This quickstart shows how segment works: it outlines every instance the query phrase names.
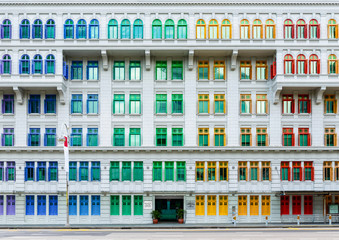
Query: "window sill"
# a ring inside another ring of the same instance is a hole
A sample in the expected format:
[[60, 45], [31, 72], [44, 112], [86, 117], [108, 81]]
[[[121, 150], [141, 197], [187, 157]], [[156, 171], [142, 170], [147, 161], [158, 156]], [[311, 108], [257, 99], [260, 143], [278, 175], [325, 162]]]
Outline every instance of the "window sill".
[[294, 113], [282, 113], [282, 116], [294, 116]]
[[54, 113], [45, 113], [46, 116], [56, 116], [58, 114]]
[[207, 113], [199, 113], [196, 115], [201, 116], [209, 116], [211, 114]]
[[156, 113], [155, 116], [167, 116], [167, 113]]
[[198, 82], [209, 82], [211, 80], [207, 79], [198, 79]]
[[98, 82], [100, 80], [98, 79], [88, 79], [85, 81], [90, 82]]
[[214, 113], [215, 116], [225, 116], [227, 114], [225, 113]]
[[215, 82], [225, 82], [227, 80], [225, 79], [214, 79]]
[[125, 116], [125, 113], [113, 113], [114, 116]]
[[173, 116], [183, 116], [185, 114], [181, 113], [172, 113]]
[[142, 80], [143, 79], [136, 80], [138, 79], [130, 79], [127, 81], [134, 82], [141, 82]]
[[99, 114], [97, 113], [87, 113], [88, 116], [99, 116]]
[[169, 80], [165, 79], [160, 79], [162, 80], [155, 80], [155, 82], [167, 82]]
[[267, 82], [268, 79], [258, 79], [255, 81], [260, 82]]
[[73, 82], [82, 82], [84, 80], [80, 79], [70, 79], [72, 83]]
[[71, 116], [82, 116], [84, 114], [80, 113], [71, 113]]
[[133, 116], [141, 116], [143, 114], [139, 113], [131, 113], [128, 115]]
[[248, 82], [252, 81], [252, 79], [240, 79], [241, 82]]
[[258, 113], [255, 115], [260, 116], [268, 116], [270, 114], [266, 113]]
[[312, 114], [310, 113], [300, 113], [297, 115], [304, 116], [310, 116]]
[[334, 113], [324, 113], [324, 116], [336, 116], [338, 114]]
[[42, 114], [38, 113], [29, 113], [29, 116], [40, 116]]
[[12, 113], [3, 113], [4, 116], [14, 116], [16, 114]]
[[173, 79], [170, 81], [175, 82], [183, 82], [185, 80], [181, 79]]
[[240, 116], [252, 116], [252, 113], [240, 113]]

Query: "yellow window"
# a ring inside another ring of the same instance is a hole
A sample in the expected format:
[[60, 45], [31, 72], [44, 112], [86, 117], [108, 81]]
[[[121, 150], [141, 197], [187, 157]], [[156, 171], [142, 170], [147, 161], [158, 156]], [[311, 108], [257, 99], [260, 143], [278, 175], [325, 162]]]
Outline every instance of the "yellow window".
[[325, 128], [325, 146], [337, 146], [337, 135], [335, 129], [336, 128]]
[[196, 162], [196, 181], [204, 181], [204, 175], [205, 169], [204, 164], [205, 166], [204, 162]]
[[241, 216], [246, 216], [247, 214], [247, 196], [245, 196], [241, 195], [243, 196], [238, 196], [238, 215]]
[[208, 181], [215, 181], [216, 179], [216, 162], [208, 162], [208, 170], [207, 168], [208, 174]]
[[269, 216], [270, 214], [270, 196], [262, 196], [262, 215], [265, 216]]
[[219, 38], [219, 27], [218, 22], [214, 19], [212, 19], [209, 23], [209, 38], [211, 39], [215, 39]]
[[338, 61], [336, 55], [332, 54], [330, 56], [329, 54], [328, 61], [328, 74], [338, 74]]
[[204, 20], [200, 19], [197, 21], [196, 30], [196, 38], [199, 39], [205, 39], [206, 37], [206, 25]]
[[225, 95], [223, 94], [215, 94], [214, 97], [214, 113], [218, 113], [223, 114], [226, 112]]
[[210, 195], [208, 196], [207, 197], [207, 205], [208, 203], [207, 210], [207, 215], [216, 215], [216, 196], [212, 196]]
[[253, 35], [253, 39], [262, 39], [263, 37], [263, 28], [262, 23], [259, 19], [255, 19], [257, 20], [254, 20], [252, 28]]
[[338, 26], [335, 20], [334, 19], [330, 19], [328, 22], [328, 37], [329, 39], [333, 39], [338, 38]]
[[239, 181], [243, 180], [247, 181], [247, 162], [243, 161], [245, 162], [238, 162], [238, 171]]
[[227, 19], [226, 19], [222, 21], [221, 30], [221, 38], [224, 39], [231, 39], [232, 37], [232, 27], [231, 22]]
[[249, 21], [245, 19], [243, 19], [242, 21], [241, 19], [240, 26], [240, 39], [249, 39], [250, 37], [250, 28]]
[[252, 106], [251, 95], [249, 94], [241, 94], [240, 97], [240, 113], [245, 114], [253, 113], [252, 112]]
[[266, 39], [275, 39], [276, 34], [275, 31], [275, 24], [273, 20], [270, 19], [266, 21]]
[[227, 181], [228, 179], [228, 162], [219, 162], [219, 180], [222, 181]]
[[329, 161], [325, 161], [323, 164], [323, 180], [326, 181], [333, 181], [333, 171], [332, 162]]
[[209, 95], [207, 94], [198, 94], [198, 113], [201, 114], [205, 114], [209, 113]]
[[241, 140], [241, 146], [252, 146], [252, 142], [251, 129], [249, 128], [242, 128], [240, 129], [241, 135], [240, 134]]
[[215, 146], [225, 146], [225, 129], [223, 128], [215, 128], [214, 131], [214, 142]]
[[257, 137], [257, 146], [267, 146], [268, 144], [267, 128], [258, 128], [256, 129]]
[[199, 61], [198, 64], [198, 80], [208, 80], [209, 78], [209, 62], [207, 61]]
[[209, 129], [207, 128], [199, 128], [198, 131], [198, 136], [199, 146], [209, 146]]
[[253, 215], [259, 215], [259, 196], [250, 196], [250, 213], [251, 217]]
[[205, 199], [203, 195], [199, 195], [201, 196], [196, 196], [196, 215], [199, 216], [204, 216], [205, 214]]
[[250, 164], [250, 180], [253, 181], [258, 181], [259, 179], [259, 162], [255, 162], [251, 161]]
[[256, 97], [256, 113], [259, 114], [267, 114], [268, 107], [267, 94], [257, 94]]
[[265, 61], [257, 61], [256, 64], [256, 79], [259, 80], [267, 80], [268, 78], [268, 71], [267, 62]]
[[225, 62], [223, 61], [215, 61], [214, 64], [214, 79], [219, 80], [225, 80], [225, 71], [226, 73]]
[[324, 109], [324, 113], [337, 113], [337, 98], [336, 100], [335, 95], [325, 95], [325, 99], [324, 104], [325, 104]]
[[219, 215], [223, 216], [228, 215], [228, 196], [224, 195], [220, 195], [219, 198]]
[[339, 163], [337, 160], [335, 163], [335, 176], [334, 180], [337, 181], [339, 181]]
[[250, 61], [241, 61], [240, 64], [240, 79], [246, 79], [248, 80], [252, 79], [252, 66]]

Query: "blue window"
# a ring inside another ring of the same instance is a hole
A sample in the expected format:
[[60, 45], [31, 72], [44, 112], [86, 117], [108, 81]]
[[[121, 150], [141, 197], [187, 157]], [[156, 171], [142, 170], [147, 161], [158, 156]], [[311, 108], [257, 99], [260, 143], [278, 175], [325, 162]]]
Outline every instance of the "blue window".
[[98, 67], [99, 69], [98, 61], [88, 61], [87, 66], [87, 80], [98, 80], [99, 78], [99, 74]]
[[23, 20], [22, 21], [20, 25], [20, 38], [23, 39], [29, 39], [30, 37], [30, 24], [29, 20], [25, 19]]
[[37, 173], [36, 171], [37, 181], [46, 181], [46, 162], [38, 162]]
[[14, 95], [4, 95], [2, 102], [2, 113], [5, 114], [10, 114], [14, 113]]
[[39, 19], [38, 19], [34, 21], [33, 25], [32, 34], [32, 38], [35, 39], [42, 39], [43, 37], [43, 28], [42, 21]]
[[58, 196], [57, 196], [51, 195], [53, 196], [49, 196], [49, 215], [58, 215]]
[[30, 128], [30, 132], [28, 138], [28, 146], [40, 146], [40, 128]]
[[69, 74], [69, 66], [65, 63], [67, 62], [63, 62], [63, 77], [67, 80], [68, 80]]
[[2, 146], [14, 146], [14, 128], [5, 128], [3, 129], [2, 140]]
[[143, 24], [142, 20], [138, 19], [134, 21], [133, 28], [133, 38], [136, 39], [142, 39], [143, 37]]
[[45, 74], [55, 74], [55, 59], [54, 55], [50, 54], [46, 57], [45, 64]]
[[56, 128], [46, 128], [45, 131], [44, 142], [44, 146], [56, 146]]
[[37, 211], [37, 215], [46, 215], [46, 196], [44, 195], [38, 195], [37, 198], [37, 204], [38, 206]]
[[29, 74], [30, 72], [30, 60], [29, 56], [25, 54], [25, 55], [22, 56], [19, 62], [19, 73], [22, 74]]
[[72, 114], [77, 113], [82, 113], [82, 94], [72, 94], [71, 107], [71, 112]]
[[46, 22], [45, 29], [45, 38], [48, 39], [55, 39], [55, 21], [51, 19], [50, 19]]
[[90, 197], [92, 198], [91, 200], [91, 204], [92, 206], [91, 211], [91, 215], [100, 215], [100, 196], [96, 195]]
[[8, 54], [4, 55], [2, 61], [0, 61], [0, 74], [11, 74], [11, 59], [10, 55], [6, 55]]
[[77, 179], [77, 162], [69, 162], [69, 180], [72, 181], [76, 181]]
[[34, 196], [32, 195], [26, 195], [26, 215], [34, 215]]
[[83, 78], [83, 65], [82, 61], [72, 61], [71, 70], [71, 79], [78, 80], [82, 80]]
[[88, 206], [89, 208], [88, 203], [89, 205], [88, 201], [88, 199], [89, 201], [88, 196], [80, 196], [80, 215], [88, 215]]
[[69, 215], [77, 215], [77, 196], [72, 195], [70, 196], [69, 197]]
[[43, 66], [42, 61], [43, 63], [42, 59], [42, 56], [40, 55], [35, 55], [32, 62], [32, 74], [41, 74], [43, 73], [42, 64]]
[[108, 39], [117, 39], [118, 37], [118, 24], [117, 20], [113, 19], [111, 19], [108, 24]]
[[98, 114], [98, 94], [88, 94], [87, 97], [87, 113], [90, 114]]
[[33, 113], [40, 113], [40, 95], [30, 95], [28, 110], [28, 111], [30, 114]]
[[47, 95], [45, 96], [44, 107], [44, 112], [45, 114], [52, 113], [56, 113], [56, 95]]
[[25, 171], [25, 181], [34, 181], [34, 173], [35, 163], [33, 162], [26, 162]]
[[88, 174], [89, 170], [88, 172], [89, 168], [88, 170], [89, 163], [87, 162], [80, 162], [79, 175], [79, 181], [88, 181], [88, 176], [89, 176]]
[[80, 19], [77, 23], [76, 28], [76, 38], [79, 39], [86, 39], [87, 35], [87, 28], [86, 21], [84, 19]]
[[73, 39], [74, 37], [74, 24], [73, 20], [69, 19], [65, 21], [64, 28], [64, 39]]
[[5, 19], [3, 22], [2, 26], [1, 27], [1, 32], [0, 34], [2, 39], [11, 39], [12, 29], [11, 21], [9, 19]]
[[82, 146], [82, 128], [72, 128], [71, 139], [71, 146]]
[[121, 23], [121, 39], [130, 39], [131, 35], [130, 37], [130, 21], [128, 19], [124, 19]]
[[58, 162], [49, 162], [48, 176], [48, 180], [51, 181], [58, 181]]
[[92, 162], [91, 165], [91, 180], [94, 181], [100, 181], [100, 162]]
[[89, 38], [92, 39], [99, 39], [99, 21], [95, 19], [91, 20], [91, 21], [89, 25]]
[[87, 146], [98, 146], [98, 128], [88, 128], [87, 137]]

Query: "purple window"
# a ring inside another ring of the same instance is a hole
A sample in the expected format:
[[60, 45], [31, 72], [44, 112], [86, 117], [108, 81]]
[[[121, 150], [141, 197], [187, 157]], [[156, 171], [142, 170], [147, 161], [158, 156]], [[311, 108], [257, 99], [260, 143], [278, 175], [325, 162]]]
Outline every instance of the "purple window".
[[15, 162], [7, 162], [6, 175], [6, 181], [15, 181], [16, 177], [16, 176]]
[[15, 215], [15, 196], [13, 195], [7, 195], [7, 215]]
[[3, 215], [3, 207], [4, 203], [3, 205], [4, 200], [3, 202], [4, 198], [3, 195], [0, 195], [0, 215]]
[[0, 181], [3, 181], [4, 179], [4, 162], [0, 162]]
[[14, 112], [14, 95], [4, 95], [2, 102], [2, 113], [5, 114], [13, 114]]

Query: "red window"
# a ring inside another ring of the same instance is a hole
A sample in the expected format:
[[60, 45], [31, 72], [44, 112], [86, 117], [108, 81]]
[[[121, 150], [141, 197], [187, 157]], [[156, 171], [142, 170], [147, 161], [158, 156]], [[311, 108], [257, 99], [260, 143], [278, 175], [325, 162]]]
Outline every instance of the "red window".
[[293, 131], [293, 128], [283, 128], [283, 146], [295, 146], [295, 139]]
[[301, 162], [293, 162], [292, 169], [292, 173], [293, 181], [302, 181], [302, 173]]
[[309, 24], [309, 38], [312, 39], [320, 38], [320, 25], [319, 25], [317, 20], [313, 19], [312, 19]]
[[309, 129], [307, 128], [299, 128], [298, 130], [299, 136], [298, 140], [299, 146], [308, 146], [312, 145], [310, 143], [310, 136]]
[[314, 54], [310, 56], [309, 65], [309, 73], [312, 74], [320, 74], [320, 60], [317, 55]]
[[289, 162], [281, 162], [281, 180], [284, 181], [290, 181], [290, 171]]
[[304, 213], [305, 215], [309, 215], [313, 214], [313, 196], [304, 196]]
[[294, 25], [292, 21], [293, 20], [288, 19], [286, 21], [285, 19], [284, 26], [284, 38], [287, 39], [293, 39], [294, 37]]
[[294, 113], [295, 111], [293, 95], [283, 95], [282, 100], [282, 112], [283, 114]]
[[295, 215], [300, 215], [301, 213], [301, 196], [292, 196], [292, 214]]
[[271, 72], [270, 70], [271, 75], [271, 79], [273, 79], [276, 75], [276, 63], [275, 60], [271, 66], [271, 70], [270, 68]]
[[289, 196], [281, 196], [281, 215], [289, 215]]
[[311, 162], [304, 162], [304, 180], [307, 181], [314, 181], [314, 171], [313, 162], [309, 161]]
[[309, 99], [309, 95], [298, 95], [298, 113], [311, 113], [311, 100]]
[[301, 19], [297, 21], [297, 38], [300, 39], [306, 39], [307, 37], [307, 26], [304, 20]]
[[308, 66], [307, 61], [307, 60], [305, 56], [301, 54], [302, 55], [298, 55], [297, 60], [297, 74], [306, 74], [308, 73], [307, 64]]
[[293, 55], [287, 54], [289, 55], [285, 55], [284, 60], [284, 74], [294, 74], [295, 72], [295, 61], [292, 56]]

